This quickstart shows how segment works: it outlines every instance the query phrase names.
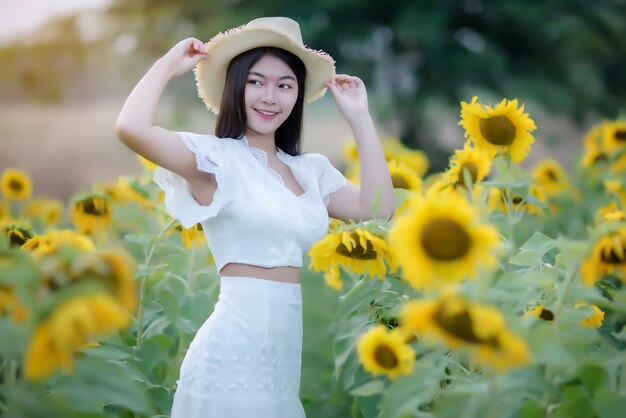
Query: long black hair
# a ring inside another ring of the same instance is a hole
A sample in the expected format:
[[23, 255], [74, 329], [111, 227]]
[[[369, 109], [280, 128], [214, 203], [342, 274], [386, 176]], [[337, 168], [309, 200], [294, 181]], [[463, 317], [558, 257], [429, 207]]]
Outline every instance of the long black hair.
[[275, 145], [290, 155], [299, 155], [301, 151], [301, 139], [303, 120], [303, 113], [305, 89], [306, 68], [301, 60], [295, 55], [283, 49], [274, 47], [260, 47], [243, 52], [232, 59], [227, 69], [226, 78], [215, 129], [215, 135], [221, 138], [232, 138], [239, 139], [243, 137], [247, 123], [245, 108], [245, 88], [250, 68], [266, 54], [271, 54], [284, 61], [295, 74], [298, 86], [298, 94], [296, 102], [289, 116], [278, 128], [275, 133]]

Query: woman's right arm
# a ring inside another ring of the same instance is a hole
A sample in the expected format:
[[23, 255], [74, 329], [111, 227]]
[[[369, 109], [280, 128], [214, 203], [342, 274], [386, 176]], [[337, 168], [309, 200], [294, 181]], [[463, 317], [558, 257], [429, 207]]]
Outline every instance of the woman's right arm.
[[208, 55], [204, 54], [205, 46], [199, 39], [189, 38], [178, 43], [156, 62], [138, 83], [128, 97], [119, 115], [115, 126], [117, 135], [123, 143], [139, 155], [160, 166], [176, 173], [195, 183], [200, 175], [197, 169], [195, 156], [183, 143], [179, 135], [154, 124], [156, 109], [159, 100], [168, 82], [174, 77], [185, 73], [192, 69], [200, 60], [208, 59]]

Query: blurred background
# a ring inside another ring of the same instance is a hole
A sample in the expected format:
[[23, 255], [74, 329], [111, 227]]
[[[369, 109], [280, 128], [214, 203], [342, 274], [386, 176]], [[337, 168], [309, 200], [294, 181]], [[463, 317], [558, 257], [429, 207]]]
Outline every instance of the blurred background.
[[[451, 152], [465, 141], [459, 126], [460, 101], [470, 101], [476, 94], [482, 102], [498, 103], [502, 98], [519, 98], [539, 127], [531, 156], [524, 164], [528, 165], [549, 154], [555, 157], [568, 169], [573, 171], [585, 131], [603, 118], [616, 118], [626, 110], [626, 0], [420, 0], [309, 0], [303, 3], [285, 0], [0, 0], [0, 171], [8, 167], [22, 168], [33, 177], [34, 192], [64, 199], [89, 188], [92, 183], [140, 173], [141, 168], [134, 155], [115, 137], [114, 122], [126, 96], [152, 63], [178, 41], [191, 35], [207, 41], [212, 35], [260, 16], [283, 15], [299, 21], [306, 44], [329, 53], [337, 60], [337, 71], [361, 76], [368, 88], [371, 106], [381, 136], [399, 137], [406, 145], [425, 151], [431, 160], [431, 170], [443, 169]], [[168, 129], [212, 133], [214, 119], [197, 97], [191, 72], [170, 82], [161, 103], [157, 122]], [[343, 147], [353, 139], [329, 95], [307, 107], [305, 118], [304, 150], [324, 153], [341, 169]]]

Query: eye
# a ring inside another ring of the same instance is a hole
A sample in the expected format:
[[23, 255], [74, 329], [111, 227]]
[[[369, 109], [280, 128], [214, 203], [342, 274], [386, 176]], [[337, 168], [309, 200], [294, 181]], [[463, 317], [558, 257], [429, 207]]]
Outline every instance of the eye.
[[261, 85], [261, 82], [259, 80], [255, 79], [249, 79], [248, 82], [248, 84], [251, 84], [256, 86], [257, 85]]
[[287, 83], [283, 83], [278, 86], [282, 89], [291, 89], [293, 88], [292, 85], [291, 85]]

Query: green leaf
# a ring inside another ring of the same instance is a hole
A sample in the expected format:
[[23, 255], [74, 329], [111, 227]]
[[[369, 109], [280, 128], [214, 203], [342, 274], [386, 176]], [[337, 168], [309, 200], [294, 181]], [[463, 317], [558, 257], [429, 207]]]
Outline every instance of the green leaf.
[[338, 314], [342, 317], [346, 316], [351, 313], [357, 311], [364, 306], [368, 306], [370, 302], [376, 298], [380, 291], [375, 285], [375, 281], [360, 280], [354, 287], [340, 298], [341, 302], [339, 308]]
[[524, 403], [520, 409], [519, 414], [519, 418], [544, 418], [545, 413], [540, 403], [533, 399], [529, 399]]
[[583, 389], [579, 386], [574, 386], [572, 387], [564, 387], [563, 392], [562, 399], [559, 405], [551, 416], [555, 418], [587, 418], [594, 415]]
[[78, 411], [87, 412], [101, 412], [104, 404], [115, 404], [139, 413], [151, 415], [155, 412], [146, 393], [145, 386], [131, 377], [133, 373], [124, 365], [116, 362], [99, 359], [84, 357], [76, 361], [76, 369], [74, 374], [61, 376], [55, 383], [51, 385], [52, 394], [57, 400], [65, 403]]
[[608, 387], [603, 387], [598, 389], [592, 401], [593, 408], [599, 418], [612, 418], [624, 416], [624, 411], [626, 411], [626, 396], [617, 394]]
[[354, 396], [359, 396], [366, 397], [382, 393], [385, 388], [385, 382], [382, 380], [373, 380], [350, 391], [350, 394]]
[[509, 262], [514, 265], [526, 267], [540, 268], [543, 265], [542, 256], [534, 251], [522, 250], [516, 254]]
[[127, 234], [123, 236], [127, 241], [144, 245], [146, 245], [152, 242], [155, 238], [156, 237], [152, 235], [142, 234]]
[[172, 403], [173, 397], [173, 393], [168, 388], [161, 386], [154, 386], [147, 389], [147, 392], [149, 396], [158, 409], [158, 412], [163, 415], [169, 415]]
[[598, 390], [609, 384], [609, 374], [604, 368], [597, 364], [593, 363], [582, 364], [577, 372], [576, 376], [591, 393], [594, 393]]
[[556, 246], [556, 241], [553, 239], [535, 230], [534, 234], [521, 246], [521, 250], [533, 251], [540, 254], [544, 254], [548, 251]]
[[180, 309], [179, 300], [175, 294], [171, 290], [166, 289], [159, 293], [157, 300], [158, 304], [163, 308], [165, 314], [172, 322], [176, 322], [177, 319], [180, 313]]
[[380, 406], [382, 416], [389, 418], [403, 417], [406, 414], [410, 416], [422, 405], [432, 402], [442, 391], [440, 384], [441, 380], [445, 378], [445, 367], [449, 360], [443, 356], [438, 352], [425, 354], [416, 362], [414, 367], [410, 376], [403, 376], [394, 381], [383, 394], [383, 398]]
[[140, 277], [143, 276], [149, 276], [155, 272], [161, 269], [169, 267], [169, 264], [151, 265], [139, 264], [137, 267], [136, 275]]
[[135, 351], [135, 355], [138, 359], [137, 366], [144, 374], [147, 378], [149, 376], [153, 369], [161, 360], [164, 356], [163, 349], [160, 344], [152, 339], [146, 339], [140, 347], [137, 347]]

